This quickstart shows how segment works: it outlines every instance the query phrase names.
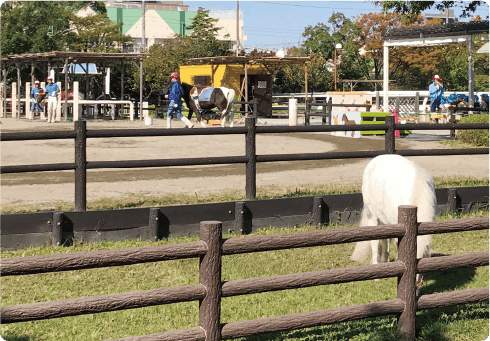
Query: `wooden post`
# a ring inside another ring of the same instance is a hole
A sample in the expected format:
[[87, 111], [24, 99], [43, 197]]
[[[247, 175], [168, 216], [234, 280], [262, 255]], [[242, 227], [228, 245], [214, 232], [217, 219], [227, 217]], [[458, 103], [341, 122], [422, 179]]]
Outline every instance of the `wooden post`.
[[235, 232], [240, 232], [245, 235], [245, 202], [241, 201], [239, 202], [235, 202]]
[[457, 212], [458, 208], [457, 201], [457, 189], [453, 188], [449, 188], [447, 193], [447, 210], [451, 212]]
[[313, 199], [312, 220], [312, 225], [317, 226], [321, 226], [323, 223], [323, 198], [320, 196], [315, 196]]
[[76, 165], [75, 174], [75, 211], [86, 211], [86, 135], [86, 121], [80, 121], [75, 121], [75, 129], [76, 133], [75, 144], [75, 161]]
[[[55, 122], [56, 121], [61, 121], [61, 91], [60, 92], [58, 95], [58, 99], [56, 107], [56, 115], [54, 115]], [[56, 84], [57, 84], [60, 90], [62, 89], [61, 86], [61, 82], [57, 82]], [[65, 92], [65, 96], [67, 96], [66, 91]]]
[[256, 128], [255, 123], [256, 105], [254, 105], [254, 117], [249, 117], [245, 118], [247, 130], [245, 148], [246, 146], [246, 155], [248, 158], [246, 165], [246, 200], [252, 200], [256, 198]]
[[420, 112], [420, 97], [419, 92], [416, 92], [415, 96], [414, 113], [419, 112]]
[[386, 130], [385, 137], [385, 149], [388, 154], [394, 154], [395, 152], [395, 132], [394, 125], [395, 117], [393, 116], [386, 116], [385, 119], [385, 123], [389, 125], [388, 129]]
[[405, 304], [405, 309], [398, 319], [398, 327], [404, 336], [404, 341], [415, 340], [415, 335], [416, 299], [416, 275], [417, 253], [417, 206], [403, 205], [398, 207], [398, 224], [403, 225], [406, 229], [405, 235], [399, 240], [398, 249], [398, 260], [404, 263], [405, 269], [403, 275], [398, 278], [397, 298], [403, 300]]
[[161, 209], [152, 207], [151, 209], [150, 207], [149, 220], [149, 237], [151, 241], [155, 241], [159, 239], [160, 235], [159, 233], [160, 219], [160, 210]]
[[31, 82], [26, 82], [25, 85], [25, 100], [26, 98], [25, 105], [25, 113], [26, 119], [32, 120], [34, 115], [33, 114], [30, 109], [31, 105], [30, 93], [31, 89]]
[[200, 284], [206, 288], [206, 298], [199, 300], [199, 326], [204, 329], [206, 337], [206, 341], [217, 341], [221, 340], [220, 320], [222, 291], [221, 286], [221, 271], [222, 257], [221, 250], [222, 222], [216, 221], [204, 221], [200, 223], [200, 240], [204, 242], [207, 247], [207, 251], [205, 255], [200, 257], [200, 272], [199, 276]]
[[68, 118], [68, 102], [69, 86], [69, 82], [68, 78], [69, 68], [68, 59], [65, 59], [65, 86], [64, 84], [65, 90], [65, 94], [64, 113], [64, 121], [66, 122]]
[[79, 120], [79, 83], [78, 81], [74, 81], [73, 84], [73, 120], [74, 122]]
[[12, 118], [16, 118], [17, 116], [17, 84], [18, 83], [14, 82], [12, 84], [12, 89], [11, 104], [11, 108]]
[[63, 217], [64, 212], [55, 212], [53, 213], [52, 224], [52, 233], [51, 237], [52, 245], [57, 246], [58, 246], [62, 245]]

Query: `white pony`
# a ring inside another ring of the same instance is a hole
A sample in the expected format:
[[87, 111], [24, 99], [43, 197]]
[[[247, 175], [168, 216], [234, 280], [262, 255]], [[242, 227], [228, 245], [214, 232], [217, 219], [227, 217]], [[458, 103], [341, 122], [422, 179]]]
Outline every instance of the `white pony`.
[[[417, 205], [417, 222], [428, 222], [434, 220], [437, 205], [434, 182], [430, 174], [424, 169], [402, 156], [392, 154], [379, 156], [371, 160], [364, 170], [362, 182], [362, 193], [364, 206], [361, 215], [360, 226], [378, 226], [378, 221], [384, 224], [398, 224], [398, 205]], [[377, 251], [380, 240], [358, 242], [351, 257], [352, 260], [361, 261], [365, 259], [371, 248], [372, 256], [372, 264], [377, 264], [379, 256], [381, 262], [389, 261], [389, 240], [381, 240], [381, 250]], [[417, 258], [430, 257], [432, 240], [432, 235], [417, 236]], [[421, 286], [422, 278], [418, 273], [417, 278], [417, 284]]]

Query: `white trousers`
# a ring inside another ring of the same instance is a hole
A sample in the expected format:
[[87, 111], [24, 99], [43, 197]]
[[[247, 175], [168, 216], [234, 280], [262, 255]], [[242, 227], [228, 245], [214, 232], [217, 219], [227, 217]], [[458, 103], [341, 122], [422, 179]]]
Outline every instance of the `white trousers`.
[[53, 122], [55, 122], [56, 115], [57, 101], [57, 97], [51, 96], [48, 97], [47, 117], [47, 121], [48, 123]]

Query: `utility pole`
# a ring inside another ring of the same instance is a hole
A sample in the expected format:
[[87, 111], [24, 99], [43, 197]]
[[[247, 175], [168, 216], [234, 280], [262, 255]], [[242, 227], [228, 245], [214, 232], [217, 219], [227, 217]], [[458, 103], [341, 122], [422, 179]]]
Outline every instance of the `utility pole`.
[[236, 19], [236, 55], [237, 57], [239, 53], [240, 43], [239, 26], [239, 1], [237, 1]]
[[146, 47], [145, 30], [145, 2], [146, 1], [142, 0], [142, 46], [141, 44], [143, 53]]

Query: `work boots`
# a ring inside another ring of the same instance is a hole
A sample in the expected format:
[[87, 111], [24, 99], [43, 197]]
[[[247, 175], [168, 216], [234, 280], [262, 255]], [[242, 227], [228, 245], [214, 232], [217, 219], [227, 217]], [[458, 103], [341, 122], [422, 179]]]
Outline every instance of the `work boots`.
[[188, 128], [193, 128], [194, 125], [189, 121], [189, 119], [183, 116], [182, 116], [181, 120], [185, 123]]

